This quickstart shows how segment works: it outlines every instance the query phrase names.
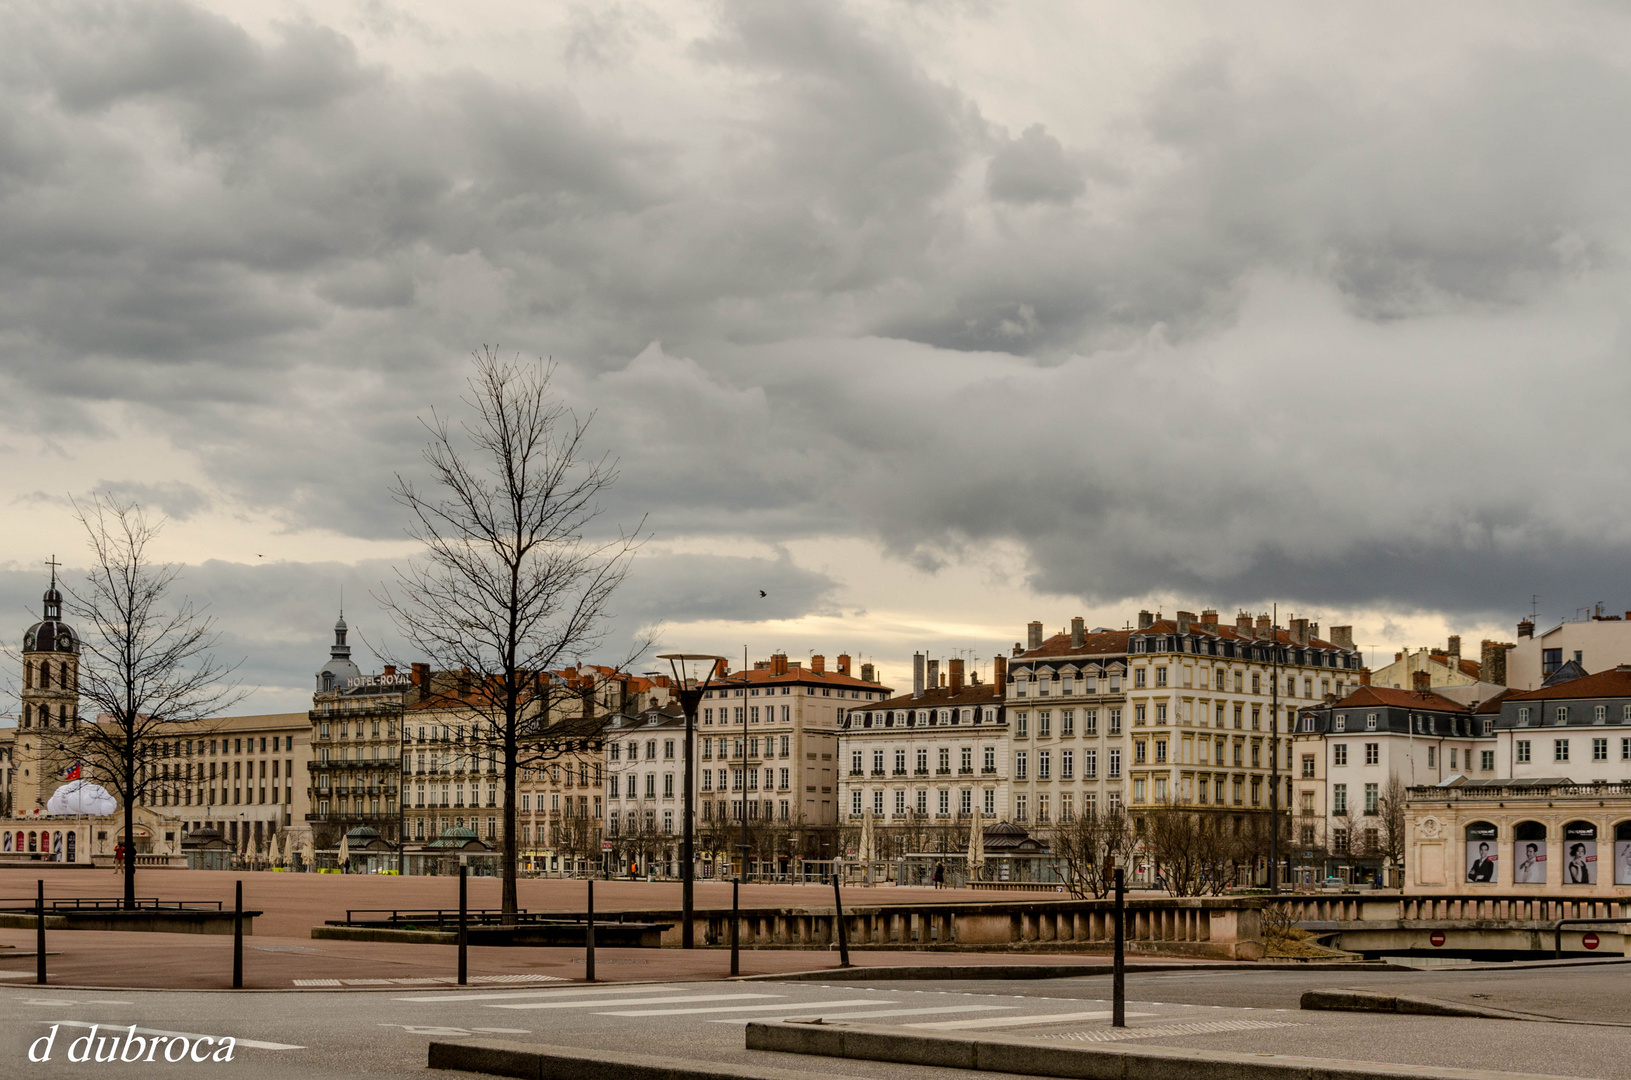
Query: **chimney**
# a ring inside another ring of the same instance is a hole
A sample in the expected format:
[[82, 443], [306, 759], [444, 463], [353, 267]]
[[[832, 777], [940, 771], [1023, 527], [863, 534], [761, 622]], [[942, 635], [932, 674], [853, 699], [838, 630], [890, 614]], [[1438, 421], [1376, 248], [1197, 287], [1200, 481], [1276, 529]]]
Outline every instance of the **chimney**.
[[939, 661], [936, 659], [928, 659], [926, 665], [926, 670], [925, 687], [928, 689], [936, 689], [939, 685]]
[[382, 674], [385, 676], [391, 676], [396, 674], [396, 667], [393, 665], [384, 665]]
[[1070, 624], [1070, 640], [1072, 649], [1082, 649], [1085, 645], [1085, 630], [1083, 617], [1073, 617]]
[[824, 654], [815, 654], [811, 656], [810, 663], [811, 671], [817, 674], [825, 674], [825, 658]]
[[1532, 638], [1534, 633], [1535, 624], [1530, 619], [1523, 619], [1517, 625], [1517, 634], [1519, 638]]
[[1217, 632], [1219, 621], [1219, 613], [1213, 609], [1203, 609], [1200, 617], [1200, 621], [1203, 627], [1210, 632]]
[[1431, 690], [1431, 676], [1429, 672], [1425, 671], [1415, 671], [1411, 673], [1411, 687], [1413, 691], [1425, 693]]
[[1235, 627], [1237, 634], [1244, 637], [1250, 637], [1252, 634], [1252, 628], [1253, 624], [1251, 615], [1245, 611], [1239, 611], [1236, 616]]
[[1481, 642], [1480, 681], [1502, 686], [1507, 685], [1507, 651], [1515, 647], [1511, 644], [1485, 640]]
[[953, 695], [960, 693], [964, 687], [965, 663], [961, 658], [954, 658], [948, 661], [949, 673], [949, 689]]
[[1367, 668], [1361, 668], [1359, 671], [1359, 685], [1363, 686], [1367, 686], [1371, 685], [1371, 671]]
[[1259, 614], [1256, 619], [1254, 633], [1254, 637], [1258, 639], [1265, 640], [1271, 636], [1271, 625], [1269, 616], [1266, 614]]
[[713, 674], [713, 678], [718, 679], [724, 678], [728, 673], [729, 669], [727, 660], [723, 658], [718, 658], [715, 662]]
[[1351, 651], [1355, 649], [1351, 624], [1341, 626], [1333, 626], [1330, 631], [1332, 643], [1339, 648]]
[[1176, 618], [1178, 633], [1182, 635], [1187, 635], [1190, 631], [1190, 627], [1191, 623], [1194, 619], [1194, 613], [1180, 610], [1176, 614]]
[[999, 699], [1005, 695], [1007, 674], [1007, 659], [998, 654], [994, 659], [993, 678], [993, 684], [996, 695]]
[[1319, 638], [1320, 634], [1320, 628], [1318, 623], [1310, 621], [1308, 625], [1308, 642], [1311, 643]]
[[863, 682], [870, 683], [876, 683], [874, 664], [868, 663], [863, 663], [861, 669], [861, 678]]
[[1023, 654], [1024, 649], [1021, 643], [1015, 642], [1012, 648], [1012, 655], [1017, 657]]
[[1292, 617], [1288, 620], [1289, 636], [1290, 641], [1298, 645], [1307, 646], [1309, 639], [1309, 619]]
[[913, 662], [913, 698], [920, 698], [924, 690], [925, 664], [925, 655], [921, 652], [915, 652]]
[[1153, 624], [1154, 618], [1151, 612], [1147, 610], [1141, 610], [1138, 615], [1138, 629], [1149, 629]]
[[430, 676], [428, 663], [412, 663], [411, 668], [411, 680], [422, 692], [428, 694], [430, 690]]
[[1041, 647], [1043, 639], [1043, 624], [1039, 621], [1033, 621], [1028, 624], [1027, 641], [1027, 650], [1034, 650]]
[[838, 673], [844, 675], [851, 675], [851, 657], [847, 654], [839, 654], [836, 659]]
[[788, 670], [788, 660], [785, 653], [780, 652], [772, 654], [771, 658], [770, 671], [773, 676], [787, 674]]
[[1447, 651], [1449, 658], [1449, 667], [1459, 671], [1459, 664], [1461, 657], [1461, 639], [1459, 635], [1450, 635], [1447, 640]]

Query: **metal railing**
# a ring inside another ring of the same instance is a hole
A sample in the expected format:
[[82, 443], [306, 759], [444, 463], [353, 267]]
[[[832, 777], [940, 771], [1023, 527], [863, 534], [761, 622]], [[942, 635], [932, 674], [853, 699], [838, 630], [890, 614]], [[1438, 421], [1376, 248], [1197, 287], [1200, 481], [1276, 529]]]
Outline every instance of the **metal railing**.
[[[114, 910], [134, 908], [138, 910], [217, 911], [223, 910], [222, 901], [169, 901], [151, 897], [138, 897], [130, 905], [122, 898], [93, 898], [80, 897], [46, 900], [47, 908], [54, 911], [71, 910]], [[23, 906], [5, 906], [8, 902], [0, 899], [0, 911], [31, 913], [35, 910], [35, 902], [30, 900]]]

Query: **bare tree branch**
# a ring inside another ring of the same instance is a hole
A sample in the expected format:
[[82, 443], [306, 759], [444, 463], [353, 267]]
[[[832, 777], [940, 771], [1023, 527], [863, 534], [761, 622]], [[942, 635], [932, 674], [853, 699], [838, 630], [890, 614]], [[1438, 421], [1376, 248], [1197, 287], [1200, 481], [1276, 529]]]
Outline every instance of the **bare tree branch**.
[[[399, 475], [392, 494], [411, 513], [410, 535], [423, 546], [420, 558], [396, 570], [396, 581], [377, 596], [405, 640], [438, 674], [422, 689], [422, 704], [457, 711], [474, 718], [472, 754], [501, 755], [505, 789], [503, 815], [503, 911], [516, 912], [516, 783], [520, 768], [598, 747], [604, 717], [581, 688], [568, 688], [550, 674], [604, 642], [610, 603], [644, 539], [642, 526], [598, 539], [591, 530], [601, 511], [598, 498], [617, 480], [615, 462], [588, 456], [585, 440], [591, 417], [580, 418], [551, 393], [554, 364], [501, 360], [491, 347], [477, 351], [464, 402], [473, 416], [456, 426], [434, 413], [424, 424], [430, 438], [423, 456], [434, 482], [424, 491]], [[646, 650], [642, 642], [627, 664]]]

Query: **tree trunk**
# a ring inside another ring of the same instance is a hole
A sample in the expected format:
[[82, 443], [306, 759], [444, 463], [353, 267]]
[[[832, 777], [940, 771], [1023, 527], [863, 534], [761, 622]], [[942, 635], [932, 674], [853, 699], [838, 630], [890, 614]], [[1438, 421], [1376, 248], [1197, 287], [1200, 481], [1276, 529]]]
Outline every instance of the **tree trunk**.
[[[124, 858], [123, 862], [124, 894], [124, 907], [133, 910], [136, 906], [135, 873], [136, 869], [134, 827], [134, 799], [127, 795], [124, 801]], [[133, 769], [127, 771], [126, 792], [134, 789]]]
[[501, 849], [502, 897], [501, 902], [502, 918], [505, 924], [514, 924], [518, 910], [517, 883], [516, 808], [516, 790], [518, 783], [518, 751], [515, 735], [515, 724], [512, 720], [507, 726], [504, 750], [504, 783]]

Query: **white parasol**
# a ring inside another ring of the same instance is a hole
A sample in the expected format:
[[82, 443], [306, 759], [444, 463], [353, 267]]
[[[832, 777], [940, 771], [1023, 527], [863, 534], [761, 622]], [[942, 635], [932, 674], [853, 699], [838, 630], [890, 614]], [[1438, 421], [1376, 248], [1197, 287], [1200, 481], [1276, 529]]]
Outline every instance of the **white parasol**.
[[859, 858], [861, 862], [870, 864], [876, 857], [872, 814], [869, 810], [863, 817], [859, 845]]
[[348, 863], [350, 855], [348, 835], [342, 835], [338, 850], [338, 863], [343, 869]]
[[970, 836], [967, 860], [970, 880], [978, 880], [981, 871], [985, 863], [984, 830], [982, 819], [976, 818], [970, 828]]
[[305, 832], [302, 837], [301, 853], [303, 862], [308, 872], [315, 867], [315, 851], [313, 838], [311, 832]]

